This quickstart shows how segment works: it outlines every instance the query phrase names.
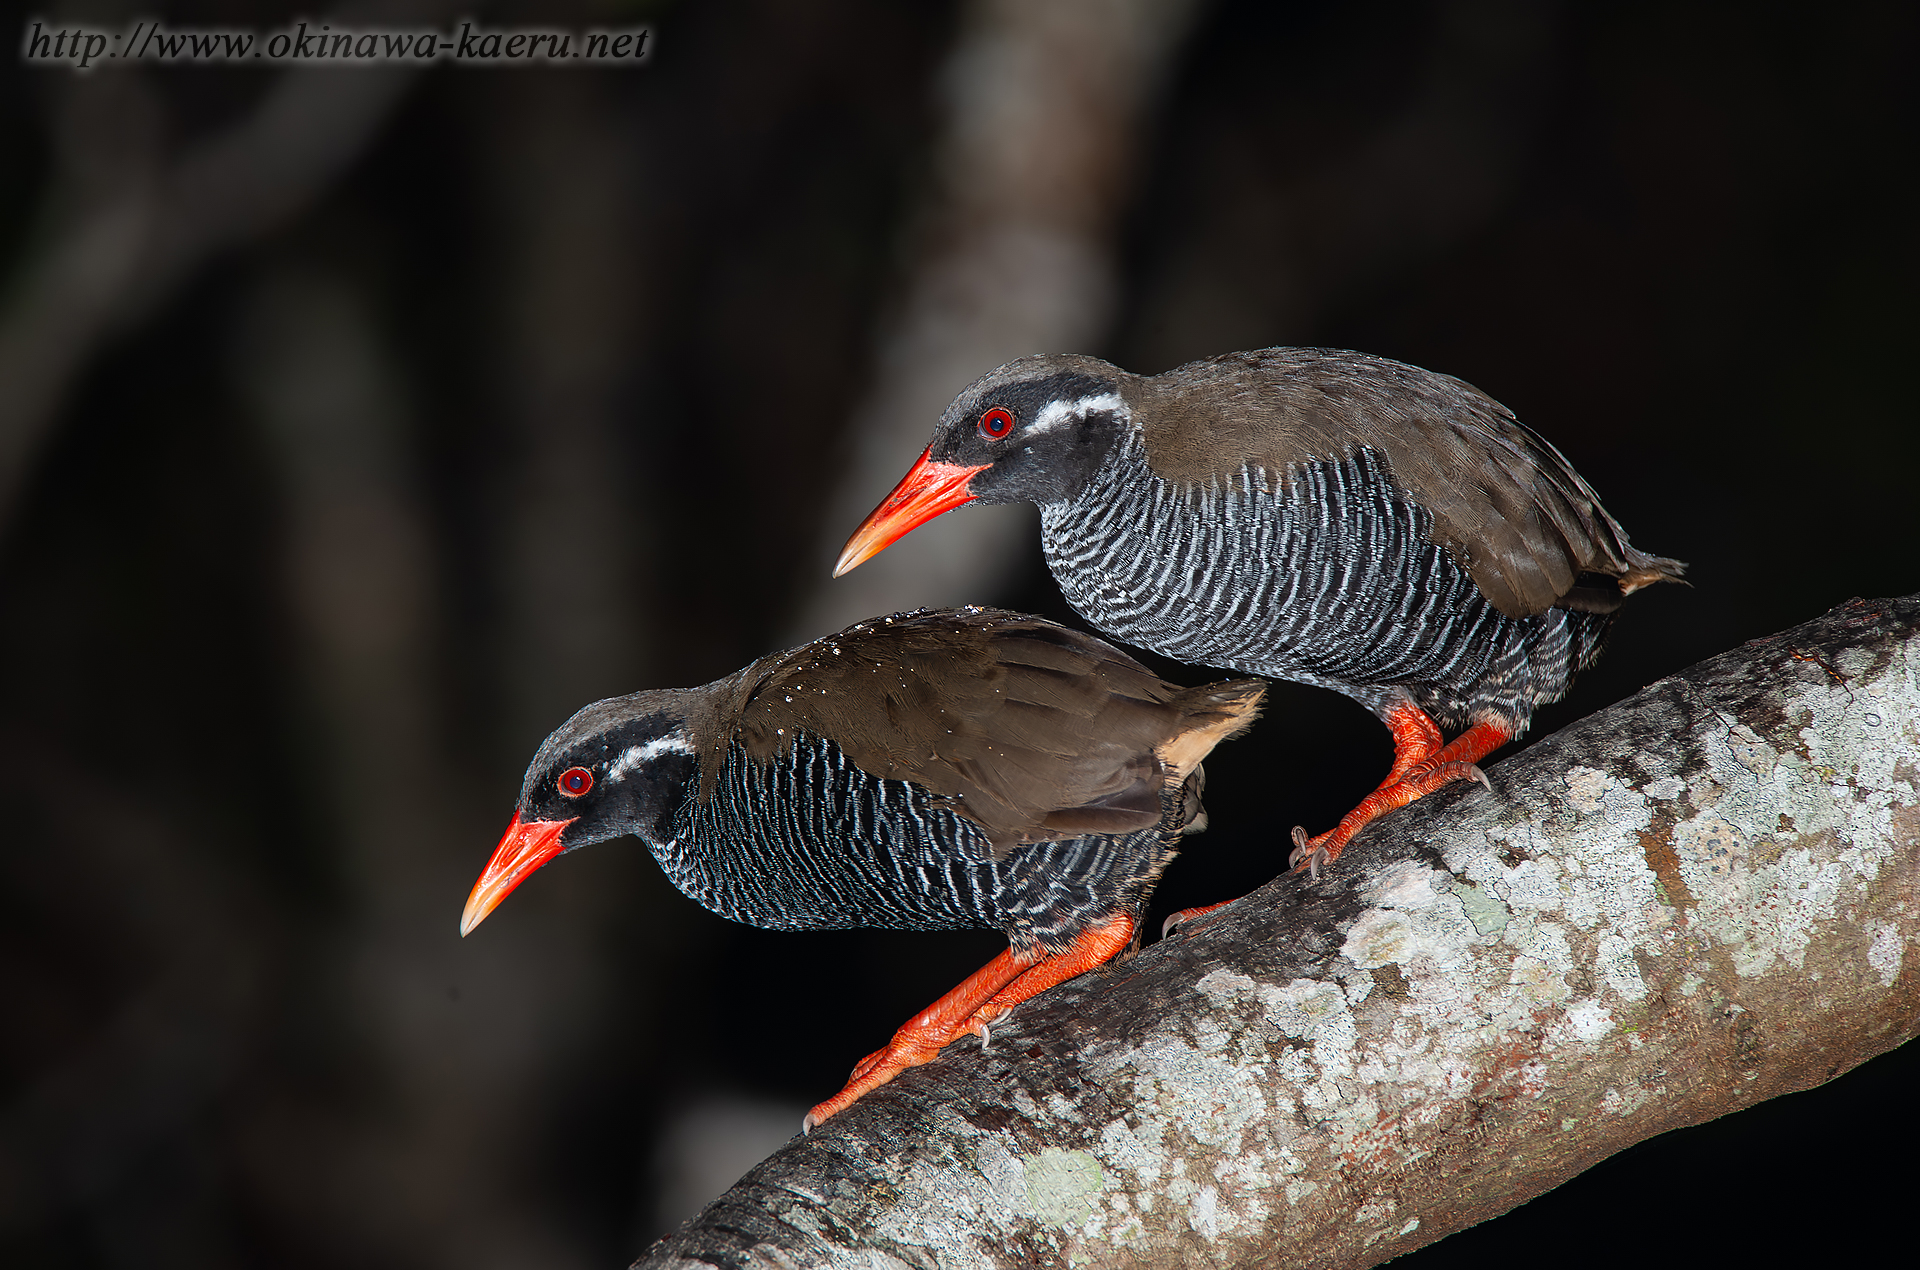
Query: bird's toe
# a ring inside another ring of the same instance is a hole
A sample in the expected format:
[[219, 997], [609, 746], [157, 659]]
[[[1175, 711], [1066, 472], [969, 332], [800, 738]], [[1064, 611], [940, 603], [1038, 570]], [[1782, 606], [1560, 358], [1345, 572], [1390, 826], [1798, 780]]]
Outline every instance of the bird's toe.
[[1192, 923], [1195, 919], [1225, 907], [1231, 900], [1214, 904], [1195, 907], [1181, 910], [1169, 915], [1162, 923], [1161, 939], [1167, 938], [1174, 930]]

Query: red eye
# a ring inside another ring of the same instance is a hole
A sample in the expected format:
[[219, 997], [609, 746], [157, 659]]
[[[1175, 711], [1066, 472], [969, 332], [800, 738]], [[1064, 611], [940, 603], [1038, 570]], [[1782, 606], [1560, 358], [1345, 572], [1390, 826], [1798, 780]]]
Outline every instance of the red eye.
[[557, 786], [563, 796], [575, 798], [585, 795], [593, 786], [593, 777], [591, 772], [584, 768], [577, 767], [566, 770], [558, 779]]
[[1005, 438], [1015, 427], [1015, 421], [1009, 410], [995, 406], [984, 413], [978, 426], [980, 434], [987, 439], [994, 440]]

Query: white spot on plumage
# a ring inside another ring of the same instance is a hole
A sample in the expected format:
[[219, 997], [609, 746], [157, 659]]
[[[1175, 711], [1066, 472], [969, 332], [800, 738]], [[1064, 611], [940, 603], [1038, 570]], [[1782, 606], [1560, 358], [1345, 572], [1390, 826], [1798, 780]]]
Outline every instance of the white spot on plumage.
[[1083, 397], [1073, 401], [1052, 401], [1041, 409], [1026, 430], [1028, 436], [1044, 434], [1074, 420], [1083, 419], [1091, 412], [1116, 413], [1127, 419], [1131, 413], [1117, 393], [1109, 392], [1104, 394]]
[[694, 754], [695, 749], [682, 734], [674, 732], [631, 747], [624, 751], [609, 769], [607, 775], [607, 780], [618, 780], [630, 771], [667, 753]]

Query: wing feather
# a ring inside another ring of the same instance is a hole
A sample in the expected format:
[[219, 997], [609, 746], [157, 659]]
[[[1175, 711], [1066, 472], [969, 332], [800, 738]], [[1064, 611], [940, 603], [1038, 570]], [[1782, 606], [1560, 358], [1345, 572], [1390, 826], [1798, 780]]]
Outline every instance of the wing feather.
[[1183, 779], [1198, 761], [1170, 765], [1160, 753], [1194, 733], [1209, 732], [1200, 754], [1253, 719], [1265, 684], [1243, 679], [1232, 694], [1179, 688], [1105, 642], [1040, 619], [999, 610], [924, 610], [873, 621], [755, 665], [735, 735], [756, 758], [784, 752], [803, 731], [828, 738], [860, 769], [878, 776], [915, 781], [984, 829], [998, 857], [1022, 843], [1149, 829], [1163, 820], [1162, 789]]
[[1461, 380], [1364, 354], [1322, 349], [1270, 349], [1207, 359], [1128, 386], [1151, 422], [1145, 436], [1150, 464], [1158, 475], [1186, 488], [1227, 480], [1250, 463], [1282, 476], [1304, 463], [1345, 457], [1364, 445], [1383, 455], [1394, 481], [1433, 516], [1432, 537], [1467, 568], [1486, 599], [1509, 617], [1537, 614], [1575, 595], [1574, 607], [1591, 607], [1597, 602], [1582, 574], [1612, 579], [1621, 594], [1652, 581], [1682, 577], [1684, 564], [1635, 550], [1589, 486], [1554, 447], [1518, 421], [1505, 407]]

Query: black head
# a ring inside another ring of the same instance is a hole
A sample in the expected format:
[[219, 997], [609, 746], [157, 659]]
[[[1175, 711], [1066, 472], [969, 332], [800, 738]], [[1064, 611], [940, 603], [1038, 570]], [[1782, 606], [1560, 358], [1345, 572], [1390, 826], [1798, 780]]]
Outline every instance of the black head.
[[843, 574], [927, 520], [967, 502], [1053, 504], [1075, 498], [1133, 424], [1125, 393], [1131, 376], [1105, 362], [1086, 356], [1059, 354], [1022, 358], [992, 371], [962, 391], [944, 413], [925, 454], [854, 533], [840, 559], [835, 576]]
[[469, 898], [462, 922], [462, 935], [472, 931], [508, 893], [549, 860], [587, 844], [631, 833], [655, 845], [669, 837], [668, 824], [699, 770], [696, 747], [687, 721], [702, 689], [645, 691], [595, 703], [582, 709], [546, 739], [528, 769], [514, 818]]
[[968, 482], [974, 500], [982, 503], [1059, 502], [1075, 498], [1123, 434], [1132, 416], [1120, 390], [1127, 374], [1098, 359], [1071, 355], [1025, 357], [996, 369], [965, 389], [948, 407], [934, 433], [927, 455], [938, 463], [984, 468]]

